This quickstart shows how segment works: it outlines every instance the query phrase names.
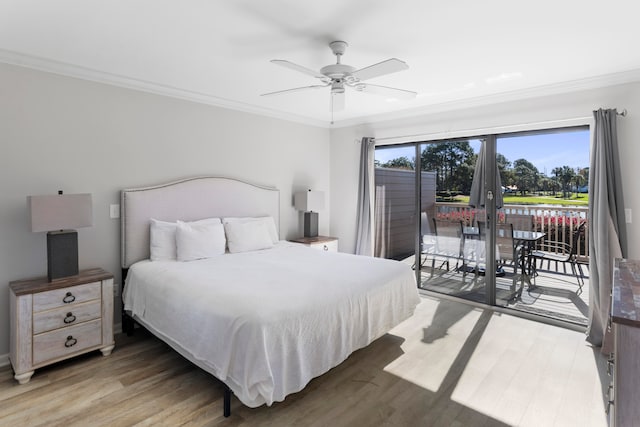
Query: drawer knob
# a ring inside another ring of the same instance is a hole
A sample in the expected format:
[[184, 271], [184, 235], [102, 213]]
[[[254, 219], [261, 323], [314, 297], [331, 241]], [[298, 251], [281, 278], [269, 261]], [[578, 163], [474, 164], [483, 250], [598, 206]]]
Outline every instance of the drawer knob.
[[76, 300], [75, 296], [70, 292], [67, 292], [64, 298], [63, 297], [63, 302], [66, 303], [70, 303]]
[[323, 248], [325, 250], [323, 251], [328, 251], [329, 249], [327, 245], [325, 244]]
[[68, 312], [63, 320], [65, 324], [69, 324], [74, 322], [76, 320], [76, 316], [74, 315], [70, 312]]
[[70, 336], [68, 336], [64, 345], [68, 348], [73, 346], [77, 343], [77, 339], [73, 338], [70, 334]]

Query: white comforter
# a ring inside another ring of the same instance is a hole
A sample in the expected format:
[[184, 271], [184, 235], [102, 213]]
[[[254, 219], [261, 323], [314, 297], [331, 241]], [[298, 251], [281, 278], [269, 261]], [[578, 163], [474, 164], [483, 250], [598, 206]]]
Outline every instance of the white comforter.
[[227, 254], [210, 259], [187, 262], [165, 261], [142, 261], [130, 267], [123, 295], [126, 310], [187, 358], [226, 383], [237, 397], [247, 406], [254, 407], [283, 400], [287, 395], [302, 390], [311, 379], [324, 373], [344, 360], [354, 351], [365, 346], [411, 315], [419, 301], [414, 273], [408, 265], [394, 261], [336, 253], [325, 252], [295, 244], [280, 242], [272, 249], [236, 254]]

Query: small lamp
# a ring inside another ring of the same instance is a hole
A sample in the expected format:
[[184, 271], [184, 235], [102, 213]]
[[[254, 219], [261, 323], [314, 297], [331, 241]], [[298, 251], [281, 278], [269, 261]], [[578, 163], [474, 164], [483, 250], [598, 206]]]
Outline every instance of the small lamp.
[[40, 232], [47, 231], [47, 260], [48, 264], [47, 275], [49, 281], [78, 274], [78, 248], [77, 233], [74, 229], [93, 225], [92, 206], [92, 199], [91, 194], [74, 194], [68, 195], [59, 190], [58, 195], [27, 196], [27, 201], [30, 212], [32, 232]]
[[324, 208], [324, 192], [308, 190], [304, 192], [295, 193], [294, 198], [294, 204], [296, 209], [304, 212], [304, 237], [318, 237], [318, 215], [317, 211]]

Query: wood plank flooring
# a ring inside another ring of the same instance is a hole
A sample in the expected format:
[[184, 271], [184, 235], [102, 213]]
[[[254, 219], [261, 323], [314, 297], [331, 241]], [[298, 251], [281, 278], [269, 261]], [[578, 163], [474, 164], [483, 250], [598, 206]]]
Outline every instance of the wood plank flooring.
[[461, 303], [425, 297], [412, 317], [366, 348], [356, 352], [342, 364], [312, 382], [303, 390], [270, 407], [247, 408], [233, 397], [231, 418], [222, 418], [222, 388], [219, 382], [184, 359], [163, 343], [143, 331], [132, 337], [118, 335], [112, 356], [103, 357], [97, 352], [37, 370], [30, 383], [21, 386], [14, 381], [10, 367], [0, 368], [0, 425], [23, 426], [386, 426], [607, 426], [602, 392], [606, 377], [604, 357], [586, 344], [581, 333], [469, 306]]

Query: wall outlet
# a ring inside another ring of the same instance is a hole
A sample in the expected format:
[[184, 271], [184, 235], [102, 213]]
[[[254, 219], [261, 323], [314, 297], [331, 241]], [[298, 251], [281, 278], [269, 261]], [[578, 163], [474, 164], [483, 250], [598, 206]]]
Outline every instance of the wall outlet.
[[120, 218], [120, 205], [118, 204], [111, 204], [110, 207], [110, 217], [111, 219], [115, 219]]
[[625, 215], [625, 221], [627, 224], [631, 224], [632, 222], [632, 209], [628, 208], [626, 208], [624, 209]]
[[120, 295], [120, 285], [118, 284], [114, 284], [113, 287], [113, 296], [115, 297], [119, 297]]

